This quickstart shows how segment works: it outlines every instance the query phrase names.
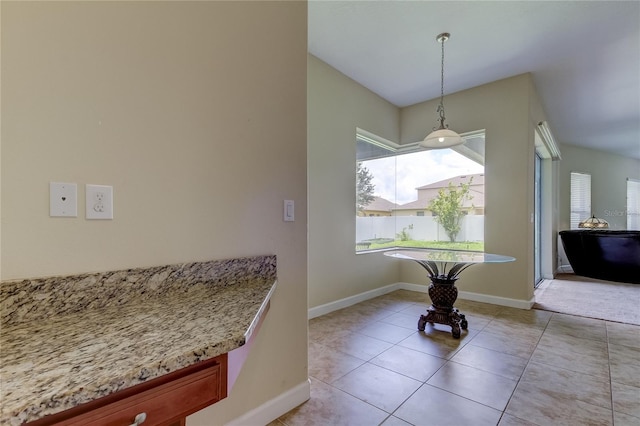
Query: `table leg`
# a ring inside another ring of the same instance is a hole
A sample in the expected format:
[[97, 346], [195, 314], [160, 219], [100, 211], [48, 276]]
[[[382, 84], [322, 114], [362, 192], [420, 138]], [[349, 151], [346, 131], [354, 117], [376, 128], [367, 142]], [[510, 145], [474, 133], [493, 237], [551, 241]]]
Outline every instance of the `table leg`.
[[437, 278], [433, 279], [428, 289], [429, 295], [432, 301], [432, 305], [427, 310], [427, 314], [421, 316], [418, 322], [418, 330], [423, 332], [427, 323], [436, 323], [451, 326], [452, 330], [452, 336], [455, 338], [460, 338], [461, 330], [467, 330], [468, 324], [465, 315], [460, 313], [453, 305], [457, 299], [458, 291], [455, 285], [455, 280]]

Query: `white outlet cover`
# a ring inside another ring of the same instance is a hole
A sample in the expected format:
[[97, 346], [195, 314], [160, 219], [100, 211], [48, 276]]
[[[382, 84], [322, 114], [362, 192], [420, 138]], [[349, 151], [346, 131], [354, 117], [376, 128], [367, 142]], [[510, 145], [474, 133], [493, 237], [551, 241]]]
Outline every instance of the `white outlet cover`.
[[86, 184], [85, 189], [86, 219], [101, 219], [105, 220], [113, 219], [113, 187], [111, 186]]
[[50, 182], [50, 217], [77, 217], [77, 184], [71, 183]]

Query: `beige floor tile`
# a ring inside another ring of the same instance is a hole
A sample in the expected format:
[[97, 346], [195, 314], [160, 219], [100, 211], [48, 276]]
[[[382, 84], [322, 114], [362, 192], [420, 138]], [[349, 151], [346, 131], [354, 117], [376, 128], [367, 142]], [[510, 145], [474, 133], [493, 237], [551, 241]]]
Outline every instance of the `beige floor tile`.
[[418, 321], [420, 317], [420, 314], [413, 315], [413, 314], [397, 313], [379, 321], [382, 322], [387, 323], [415, 331], [417, 330]]
[[462, 311], [459, 312], [464, 315], [468, 322], [469, 329], [476, 331], [482, 331], [490, 322], [492, 320], [484, 317], [474, 316], [473, 314], [469, 314]]
[[468, 332], [462, 332], [460, 339], [453, 338], [450, 332], [445, 330], [444, 326], [439, 329], [428, 325], [424, 332], [417, 332], [413, 334], [406, 339], [397, 344], [400, 346], [419, 351], [442, 358], [449, 359], [471, 339], [472, 335]]
[[584, 373], [608, 379], [609, 377], [609, 367], [607, 364], [608, 359], [606, 343], [593, 340], [579, 338], [568, 336], [557, 336], [545, 334], [541, 339], [532, 356], [531, 360], [540, 363], [559, 367], [581, 373]]
[[609, 343], [633, 347], [640, 349], [640, 326], [631, 324], [627, 324], [608, 322], [606, 324], [608, 339]]
[[351, 333], [328, 341], [324, 345], [361, 359], [367, 361], [378, 355], [393, 346], [392, 344], [387, 342], [357, 333]]
[[566, 396], [559, 392], [550, 392], [541, 387], [529, 382], [520, 382], [506, 408], [506, 413], [514, 416], [543, 426], [550, 425], [564, 425], [569, 426], [576, 425], [585, 426], [589, 425], [598, 426], [612, 425], [612, 410], [582, 402]]
[[624, 384], [631, 386], [637, 386], [640, 379], [640, 349], [622, 345], [609, 344], [609, 357], [611, 380], [613, 382]]
[[602, 320], [587, 318], [555, 313], [550, 320], [544, 333], [560, 336], [569, 336], [606, 342], [607, 338], [606, 322]]
[[400, 311], [400, 313], [407, 315], [414, 316], [417, 322], [417, 320], [420, 316], [426, 314], [426, 310], [431, 304], [429, 301], [428, 303], [422, 304], [413, 304]]
[[598, 320], [537, 310], [523, 310], [458, 299], [456, 306], [469, 320], [469, 327], [458, 340], [452, 337], [450, 327], [438, 324], [427, 326], [424, 332], [417, 331], [417, 321], [431, 303], [426, 293], [399, 290], [309, 321], [309, 373], [312, 383], [312, 399], [273, 422], [268, 426], [328, 425], [370, 426], [479, 425], [523, 426], [588, 425], [640, 425], [640, 326]]
[[425, 384], [414, 393], [393, 415], [414, 425], [461, 426], [495, 426], [500, 419], [501, 411], [489, 407], [432, 386]]
[[391, 413], [397, 408], [412, 394], [422, 385], [422, 382], [410, 378], [405, 376], [372, 364], [366, 363], [339, 379], [332, 383], [332, 385], [370, 404], [387, 412]]
[[614, 426], [638, 426], [640, 423], [640, 418], [631, 416], [623, 413], [615, 412], [615, 410], [613, 414], [614, 420]]
[[551, 312], [533, 309], [520, 309], [508, 307], [504, 307], [495, 317], [495, 321], [503, 321], [509, 324], [516, 324], [530, 327], [545, 328], [553, 315]]
[[409, 301], [390, 298], [386, 296], [381, 296], [379, 297], [362, 302], [358, 305], [364, 306], [368, 306], [378, 310], [381, 309], [391, 312], [398, 312], [403, 310], [411, 306], [414, 302]]
[[540, 338], [538, 337], [508, 336], [508, 335], [493, 333], [490, 329], [486, 329], [477, 334], [469, 343], [471, 345], [477, 346], [515, 356], [525, 358], [529, 358], [534, 351]]
[[504, 413], [501, 418], [497, 426], [539, 426], [537, 424], [524, 419], [521, 419], [512, 415]]
[[475, 317], [480, 317], [489, 320], [493, 319], [505, 308], [501, 306], [461, 299], [458, 299], [455, 304], [456, 308], [457, 308], [464, 314], [471, 315]]
[[521, 382], [532, 383], [549, 394], [558, 394], [571, 399], [577, 400], [609, 409], [611, 409], [611, 387], [609, 379], [581, 373], [557, 367], [534, 362], [530, 362], [521, 378]]
[[309, 345], [308, 365], [309, 375], [327, 383], [331, 383], [341, 377], [363, 364], [365, 361], [342, 352], [311, 341]]
[[389, 414], [350, 395], [345, 392], [317, 380], [311, 379], [311, 399], [294, 409], [279, 418], [281, 422], [288, 426], [328, 426], [379, 425]]
[[448, 362], [433, 375], [427, 382], [428, 384], [488, 406], [502, 411], [506, 406], [516, 386], [517, 381], [471, 367], [453, 362]]
[[[611, 387], [612, 391], [613, 409], [617, 412], [633, 416], [639, 418], [638, 423], [640, 425], [640, 387], [630, 386], [624, 384], [613, 382]], [[636, 376], [636, 383], [640, 386], [640, 378]]]
[[411, 424], [404, 421], [394, 416], [389, 416], [382, 424], [381, 426], [412, 426]]
[[528, 362], [528, 358], [524, 358], [481, 347], [468, 344], [455, 354], [451, 360], [455, 362], [505, 377], [512, 380], [518, 380], [522, 374]]
[[346, 312], [353, 315], [358, 315], [368, 321], [376, 321], [392, 315], [396, 313], [396, 311], [387, 309], [373, 305], [360, 304], [356, 304], [346, 309]]
[[350, 331], [339, 326], [339, 322], [337, 320], [324, 317], [318, 317], [320, 318], [315, 318], [309, 321], [308, 336], [309, 341], [322, 343], [350, 333]]
[[495, 334], [499, 334], [507, 337], [518, 338], [529, 340], [537, 340], [544, 334], [544, 328], [540, 327], [523, 325], [516, 322], [507, 321], [504, 317], [500, 319], [492, 319], [483, 329], [483, 331], [487, 331]]
[[417, 331], [398, 326], [380, 321], [377, 321], [357, 331], [358, 333], [394, 344], [399, 342], [405, 339]]
[[429, 379], [446, 361], [445, 359], [407, 348], [399, 346], [394, 346], [371, 360], [369, 362], [376, 365], [423, 382]]

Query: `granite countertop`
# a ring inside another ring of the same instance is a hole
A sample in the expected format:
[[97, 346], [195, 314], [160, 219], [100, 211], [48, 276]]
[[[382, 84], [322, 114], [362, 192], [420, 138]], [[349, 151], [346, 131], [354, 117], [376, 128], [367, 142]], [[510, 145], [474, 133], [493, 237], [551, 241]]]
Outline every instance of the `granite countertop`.
[[[2, 398], [0, 425], [17, 425], [56, 413], [233, 350], [245, 344], [275, 289], [275, 256], [262, 257], [168, 266], [163, 268], [141, 269], [44, 280], [32, 280], [19, 283], [2, 283], [2, 309], [3, 319], [0, 337], [0, 390]], [[73, 303], [41, 303], [54, 300], [72, 291], [74, 296]], [[54, 312], [44, 318], [47, 305], [52, 305]], [[123, 296], [115, 300], [108, 288]], [[199, 271], [194, 274], [185, 274], [185, 269]], [[102, 290], [112, 297], [100, 297]], [[85, 285], [89, 276], [91, 285]]]

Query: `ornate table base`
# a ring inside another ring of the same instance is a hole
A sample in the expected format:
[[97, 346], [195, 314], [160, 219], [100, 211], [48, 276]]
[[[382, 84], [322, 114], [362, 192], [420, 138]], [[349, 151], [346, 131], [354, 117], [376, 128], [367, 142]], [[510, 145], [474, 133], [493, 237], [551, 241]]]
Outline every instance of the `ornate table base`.
[[455, 285], [456, 278], [450, 279], [443, 277], [432, 277], [428, 292], [432, 301], [432, 305], [427, 310], [427, 315], [421, 315], [418, 324], [418, 331], [424, 331], [426, 323], [436, 323], [451, 326], [452, 330], [452, 336], [455, 338], [460, 338], [461, 330], [467, 330], [468, 324], [464, 314], [460, 314], [458, 310], [453, 306], [457, 298], [458, 291]]

